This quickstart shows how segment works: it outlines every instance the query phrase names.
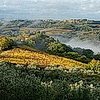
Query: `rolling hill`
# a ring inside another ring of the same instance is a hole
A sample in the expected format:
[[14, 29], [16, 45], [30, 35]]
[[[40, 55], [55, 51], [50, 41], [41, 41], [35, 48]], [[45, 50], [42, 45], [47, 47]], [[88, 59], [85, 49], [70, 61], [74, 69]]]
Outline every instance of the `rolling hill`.
[[40, 51], [34, 50], [28, 50], [21, 48], [13, 48], [15, 49], [5, 51], [0, 54], [0, 61], [7, 61], [11, 63], [17, 64], [21, 64], [24, 65], [30, 64], [32, 63], [37, 64], [41, 66], [45, 66], [43, 67], [50, 65], [54, 65], [66, 67], [70, 67], [81, 66], [85, 66], [86, 64], [70, 59], [69, 59], [62, 57], [57, 56], [48, 54]]

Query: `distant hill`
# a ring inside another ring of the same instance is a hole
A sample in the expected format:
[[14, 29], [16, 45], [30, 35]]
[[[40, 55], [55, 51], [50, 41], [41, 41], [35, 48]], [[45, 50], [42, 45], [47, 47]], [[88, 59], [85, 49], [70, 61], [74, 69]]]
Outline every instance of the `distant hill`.
[[0, 61], [7, 61], [11, 63], [20, 64], [25, 65], [33, 63], [36, 64], [43, 66], [53, 65], [67, 67], [83, 66], [87, 65], [86, 64], [70, 59], [69, 59], [62, 57], [57, 56], [48, 54], [40, 51], [34, 50], [32, 49], [31, 51], [30, 49], [26, 50], [22, 48], [14, 48], [14, 49], [2, 52], [0, 55]]

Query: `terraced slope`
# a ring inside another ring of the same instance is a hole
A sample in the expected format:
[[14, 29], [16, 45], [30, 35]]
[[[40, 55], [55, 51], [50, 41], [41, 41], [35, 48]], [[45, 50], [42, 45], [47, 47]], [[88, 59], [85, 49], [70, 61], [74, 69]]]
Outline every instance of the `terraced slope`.
[[59, 65], [65, 67], [81, 66], [83, 66], [87, 65], [80, 62], [70, 59], [64, 58], [65, 57], [60, 57], [53, 55], [48, 54], [43, 52], [40, 52], [35, 50], [33, 51], [27, 50], [20, 48], [14, 48], [14, 49], [2, 52], [0, 55], [0, 61], [5, 60], [3, 61], [7, 61], [11, 63], [20, 64], [25, 64], [23, 65], [28, 64], [29, 64], [33, 63], [38, 64], [42, 66], [55, 65]]

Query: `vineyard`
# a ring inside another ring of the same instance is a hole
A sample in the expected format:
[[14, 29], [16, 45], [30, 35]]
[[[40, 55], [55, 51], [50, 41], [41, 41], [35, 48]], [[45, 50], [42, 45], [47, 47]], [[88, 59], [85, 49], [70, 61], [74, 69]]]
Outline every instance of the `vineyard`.
[[0, 61], [5, 61], [16, 64], [20, 64], [25, 65], [33, 63], [36, 64], [43, 66], [55, 65], [57, 66], [70, 67], [81, 66], [85, 66], [86, 64], [70, 59], [69, 59], [62, 57], [52, 55], [42, 52], [34, 50], [35, 51], [30, 50], [26, 50], [21, 48], [14, 48], [14, 49], [2, 52], [0, 55]]

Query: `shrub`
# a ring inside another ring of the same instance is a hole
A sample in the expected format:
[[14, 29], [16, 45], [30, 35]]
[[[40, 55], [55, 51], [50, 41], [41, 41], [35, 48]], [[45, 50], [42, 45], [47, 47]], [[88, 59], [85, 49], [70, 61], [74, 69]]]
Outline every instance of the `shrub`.
[[12, 47], [14, 44], [13, 40], [8, 37], [2, 36], [0, 36], [0, 50], [3, 50], [12, 48]]

